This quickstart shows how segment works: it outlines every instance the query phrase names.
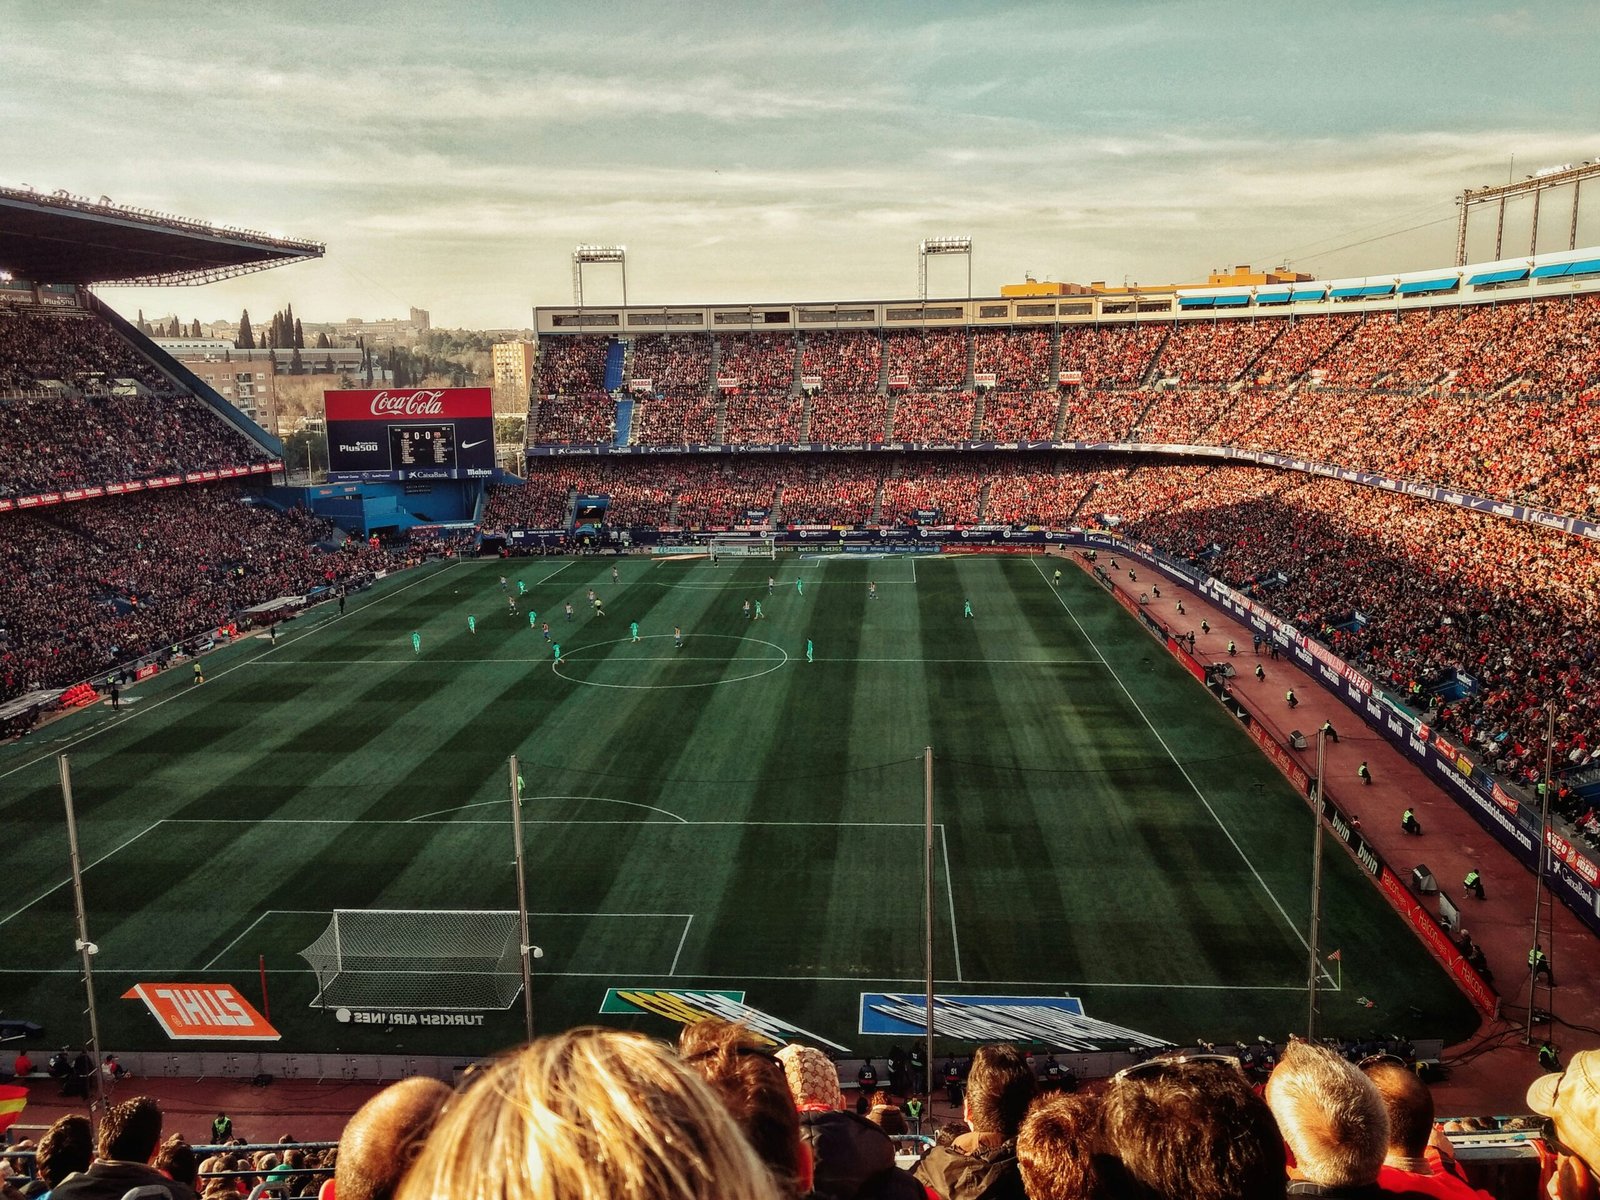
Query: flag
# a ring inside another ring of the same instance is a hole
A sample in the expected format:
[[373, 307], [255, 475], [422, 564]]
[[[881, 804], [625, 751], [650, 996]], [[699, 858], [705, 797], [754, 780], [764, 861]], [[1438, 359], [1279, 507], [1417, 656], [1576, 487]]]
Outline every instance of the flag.
[[0, 1087], [0, 1131], [5, 1130], [15, 1123], [26, 1105], [28, 1092], [26, 1087], [5, 1085]]
[[1342, 962], [1342, 948], [1336, 950], [1327, 956], [1327, 961], [1332, 962]]

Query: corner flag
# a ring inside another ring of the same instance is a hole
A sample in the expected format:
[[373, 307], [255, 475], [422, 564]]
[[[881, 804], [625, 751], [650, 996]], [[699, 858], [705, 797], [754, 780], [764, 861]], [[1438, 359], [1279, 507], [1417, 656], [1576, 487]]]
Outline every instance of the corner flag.
[[1336, 950], [1327, 956], [1327, 961], [1334, 962], [1342, 962], [1342, 948]]

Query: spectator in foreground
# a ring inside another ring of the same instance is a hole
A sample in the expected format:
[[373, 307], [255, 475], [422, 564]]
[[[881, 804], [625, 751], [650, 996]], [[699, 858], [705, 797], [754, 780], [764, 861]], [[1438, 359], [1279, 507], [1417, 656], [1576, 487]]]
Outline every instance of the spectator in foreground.
[[1362, 1198], [1382, 1196], [1375, 1183], [1388, 1151], [1389, 1128], [1383, 1100], [1370, 1079], [1328, 1047], [1301, 1041], [1290, 1041], [1267, 1083], [1266, 1098], [1292, 1156], [1288, 1194]]
[[1556, 1158], [1548, 1194], [1556, 1200], [1596, 1200], [1600, 1195], [1600, 1050], [1589, 1050], [1574, 1054], [1564, 1072], [1543, 1076], [1532, 1084], [1527, 1094], [1527, 1101], [1532, 1111], [1551, 1119], [1556, 1143]]
[[130, 1190], [145, 1187], [162, 1188], [171, 1200], [195, 1200], [195, 1191], [187, 1185], [168, 1178], [150, 1164], [161, 1142], [162, 1112], [157, 1103], [149, 1097], [139, 1096], [115, 1105], [106, 1111], [98, 1131], [96, 1160], [86, 1170], [58, 1184], [51, 1194], [57, 1200], [120, 1200]]
[[917, 1165], [913, 1174], [944, 1200], [1024, 1200], [1025, 1196], [1017, 1161], [1016, 1140], [1024, 1118], [1038, 1089], [1031, 1065], [1019, 1049], [1010, 1043], [981, 1046], [974, 1055], [963, 1102], [963, 1115], [971, 1131], [955, 1138], [949, 1146], [937, 1145]]
[[1017, 1157], [1023, 1185], [1030, 1200], [1114, 1200], [1110, 1182], [1103, 1173], [1105, 1158], [1099, 1154], [1099, 1114], [1094, 1102], [1085, 1096], [1057, 1094], [1043, 1095], [1030, 1109], [1017, 1138]]
[[348, 1121], [340, 1138], [333, 1194], [345, 1200], [390, 1200], [413, 1161], [417, 1157], [451, 1096], [449, 1087], [437, 1080], [417, 1076], [391, 1085], [367, 1101]]
[[820, 1049], [791, 1043], [776, 1052], [799, 1114], [801, 1134], [812, 1160], [812, 1194], [824, 1200], [923, 1200], [927, 1193], [909, 1173], [894, 1165], [894, 1144], [878, 1125], [846, 1109], [836, 1066]]
[[779, 1200], [780, 1190], [714, 1092], [663, 1044], [636, 1034], [590, 1028], [541, 1039], [477, 1073], [464, 1091], [454, 1096], [398, 1190], [398, 1200], [570, 1200], [574, 1197], [607, 1197], [611, 1200]]
[[173, 1134], [160, 1144], [152, 1163], [156, 1169], [170, 1178], [195, 1190], [198, 1176], [198, 1161], [193, 1149], [181, 1134]]
[[1115, 1077], [1102, 1102], [1102, 1130], [1106, 1152], [1116, 1161], [1112, 1174], [1116, 1195], [1165, 1200], [1276, 1200], [1286, 1194], [1283, 1141], [1268, 1105], [1253, 1091], [1238, 1064], [1210, 1059], [1155, 1058], [1129, 1068]]
[[1428, 1085], [1401, 1060], [1384, 1057], [1360, 1067], [1380, 1093], [1389, 1121], [1389, 1147], [1376, 1182], [1385, 1193], [1417, 1193], [1446, 1200], [1489, 1200], [1487, 1194], [1467, 1184], [1433, 1144], [1435, 1107]]
[[80, 1115], [69, 1115], [60, 1118], [53, 1123], [39, 1141], [35, 1166], [36, 1176], [47, 1186], [41, 1196], [49, 1196], [58, 1185], [72, 1174], [88, 1170], [94, 1156], [94, 1139], [92, 1127], [87, 1117]]
[[744, 1026], [713, 1019], [686, 1026], [679, 1039], [679, 1052], [685, 1064], [704, 1079], [721, 1099], [759, 1157], [767, 1165], [784, 1195], [800, 1198], [810, 1192], [812, 1175], [810, 1152], [801, 1138], [799, 1115], [780, 1060], [766, 1042]]

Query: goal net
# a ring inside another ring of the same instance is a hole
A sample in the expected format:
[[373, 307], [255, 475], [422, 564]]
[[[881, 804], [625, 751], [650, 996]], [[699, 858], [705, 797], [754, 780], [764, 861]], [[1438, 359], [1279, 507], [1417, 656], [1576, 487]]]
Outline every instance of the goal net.
[[713, 558], [728, 557], [751, 557], [776, 559], [776, 538], [763, 536], [715, 536], [710, 539], [708, 546]]
[[330, 924], [316, 940], [300, 952], [316, 976], [319, 988], [312, 1007], [345, 1007], [393, 1010], [480, 1010], [509, 1008], [521, 990], [520, 923], [516, 911], [379, 910], [334, 910]]

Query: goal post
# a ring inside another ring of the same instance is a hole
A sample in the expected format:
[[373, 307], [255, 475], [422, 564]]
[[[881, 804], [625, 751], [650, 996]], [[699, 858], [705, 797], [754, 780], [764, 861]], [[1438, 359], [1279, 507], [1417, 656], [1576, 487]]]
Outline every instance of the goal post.
[[318, 987], [311, 1006], [393, 1010], [460, 1011], [510, 1008], [522, 988], [519, 919], [516, 911], [432, 910], [335, 910], [325, 931], [300, 953], [316, 976]]
[[734, 558], [749, 557], [775, 559], [777, 552], [777, 539], [772, 536], [746, 535], [741, 536], [727, 535], [716, 535], [709, 539], [707, 545], [713, 560], [723, 557]]

